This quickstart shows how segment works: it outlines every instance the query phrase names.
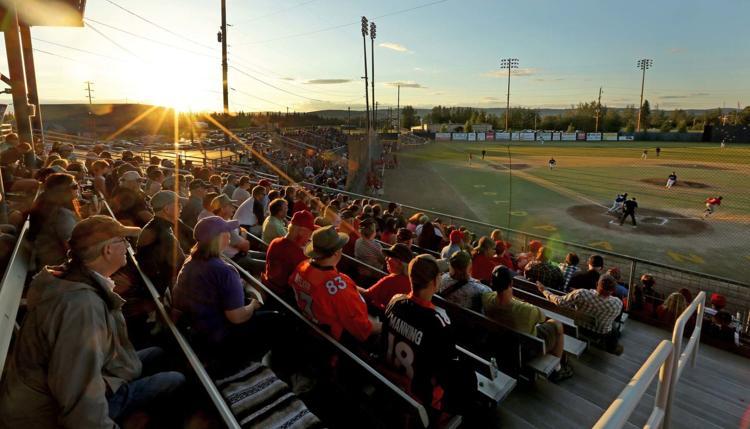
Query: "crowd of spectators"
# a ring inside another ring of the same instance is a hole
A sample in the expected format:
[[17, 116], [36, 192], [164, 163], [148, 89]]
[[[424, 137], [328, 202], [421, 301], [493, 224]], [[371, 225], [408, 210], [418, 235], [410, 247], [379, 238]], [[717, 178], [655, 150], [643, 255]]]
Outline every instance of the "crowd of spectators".
[[[633, 295], [632, 309], [672, 322], [692, 299], [686, 289], [662, 299], [652, 275], [644, 275], [632, 294], [616, 280], [620, 271], [606, 270], [602, 255], [590, 255], [587, 270], [577, 268], [579, 256], [569, 253], [562, 264], [553, 263], [550, 248], [535, 240], [516, 255], [499, 229], [480, 237], [463, 227], [446, 224], [419, 212], [407, 219], [400, 206], [294, 186], [279, 187], [264, 179], [223, 173], [201, 166], [192, 168], [155, 157], [145, 160], [125, 150], [117, 160], [101, 147], [93, 147], [82, 162], [77, 162], [71, 146], [60, 145], [49, 154], [35, 152], [28, 165], [18, 156], [1, 154], [3, 176], [11, 191], [41, 192], [31, 206], [16, 205], [8, 218], [17, 228], [27, 213], [30, 220], [29, 238], [34, 242], [34, 278], [27, 293], [28, 308], [0, 394], [0, 418], [14, 426], [113, 426], [145, 411], [157, 415], [176, 405], [186, 377], [166, 366], [163, 350], [152, 347], [136, 350], [135, 341], [154, 331], [153, 308], [136, 305], [149, 300], [144, 286], [133, 280], [126, 257], [128, 241], [133, 246], [139, 266], [164, 296], [172, 314], [209, 370], [225, 372], [265, 355], [279, 338], [279, 323], [247, 289], [230, 258], [338, 340], [366, 348], [406, 378], [406, 388], [435, 411], [463, 412], [474, 406], [477, 384], [473, 371], [456, 353], [456, 335], [445, 312], [431, 304], [433, 294], [544, 340], [549, 353], [562, 358], [551, 379], [558, 382], [573, 375], [563, 356], [564, 336], [560, 322], [545, 317], [540, 308], [513, 297], [514, 278], [521, 275], [536, 285], [540, 294], [556, 305], [594, 317], [579, 326], [602, 340], [608, 352], [621, 353], [622, 347], [617, 344], [619, 320], [628, 296]], [[723, 338], [734, 332], [722, 296], [712, 296], [712, 320], [706, 331]], [[11, 135], [5, 148], [25, 155], [29, 151]], [[111, 208], [116, 219], [103, 216], [102, 196]]]

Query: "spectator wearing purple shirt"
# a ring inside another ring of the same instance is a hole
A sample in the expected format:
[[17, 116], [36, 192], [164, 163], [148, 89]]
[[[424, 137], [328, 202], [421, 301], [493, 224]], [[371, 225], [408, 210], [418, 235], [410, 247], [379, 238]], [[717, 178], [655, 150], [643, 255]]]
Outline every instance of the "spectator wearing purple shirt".
[[243, 357], [251, 356], [258, 358], [267, 351], [267, 347], [261, 345], [265, 343], [258, 336], [261, 330], [253, 317], [256, 311], [261, 305], [259, 301], [252, 299], [246, 304], [245, 295], [239, 274], [233, 266], [223, 260], [221, 256], [224, 249], [229, 245], [230, 231], [239, 227], [237, 221], [227, 221], [217, 216], [210, 216], [199, 221], [194, 230], [194, 237], [197, 242], [178, 275], [172, 296], [174, 305], [180, 319], [190, 326], [192, 342], [202, 357], [210, 362], [215, 358], [230, 356]]

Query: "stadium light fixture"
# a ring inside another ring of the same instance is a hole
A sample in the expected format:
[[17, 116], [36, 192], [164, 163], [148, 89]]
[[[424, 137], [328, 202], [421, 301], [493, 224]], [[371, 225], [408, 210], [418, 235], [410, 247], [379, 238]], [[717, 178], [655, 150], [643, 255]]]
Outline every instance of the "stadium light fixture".
[[361, 32], [363, 40], [364, 62], [364, 67], [365, 75], [362, 77], [365, 81], [365, 87], [366, 109], [366, 124], [368, 136], [370, 132], [370, 121], [369, 98], [368, 78], [367, 71], [367, 64], [366, 39], [368, 35], [368, 20], [365, 16], [361, 16]]
[[520, 61], [516, 58], [504, 58], [500, 60], [500, 69], [508, 69], [508, 85], [507, 90], [506, 111], [505, 130], [507, 131], [509, 128], [509, 120], [510, 114], [509, 105], [510, 89], [510, 85], [511, 69], [517, 69]]
[[638, 114], [637, 121], [637, 132], [641, 132], [641, 122], [643, 103], [644, 92], [645, 78], [645, 71], [653, 66], [653, 60], [645, 58], [637, 61], [637, 68], [642, 70], [642, 83], [640, 101]]
[[375, 22], [370, 22], [371, 53], [371, 77], [370, 75], [371, 82], [372, 100], [371, 98], [372, 108], [372, 115], [373, 119], [372, 121], [373, 129], [377, 131], [377, 103], [375, 97], [375, 79], [374, 50], [374, 41], [376, 37], [376, 26]]

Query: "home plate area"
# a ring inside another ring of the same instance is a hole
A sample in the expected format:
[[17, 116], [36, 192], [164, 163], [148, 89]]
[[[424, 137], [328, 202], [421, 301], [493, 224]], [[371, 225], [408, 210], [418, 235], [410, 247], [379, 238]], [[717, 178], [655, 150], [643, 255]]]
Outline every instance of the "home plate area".
[[669, 211], [643, 208], [636, 211], [637, 228], [633, 228], [629, 217], [621, 227], [620, 218], [616, 213], [609, 213], [600, 206], [592, 204], [574, 205], [566, 210], [568, 215], [583, 223], [607, 229], [622, 229], [630, 233], [653, 235], [678, 236], [688, 236], [703, 233], [711, 230], [711, 226], [701, 219], [691, 218]]

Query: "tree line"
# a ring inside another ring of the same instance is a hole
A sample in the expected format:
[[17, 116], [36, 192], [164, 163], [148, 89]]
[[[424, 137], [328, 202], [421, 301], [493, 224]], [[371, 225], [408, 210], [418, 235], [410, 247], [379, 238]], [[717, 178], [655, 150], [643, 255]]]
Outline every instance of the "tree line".
[[[611, 108], [605, 105], [599, 107], [596, 101], [577, 103], [559, 114], [541, 115], [537, 109], [519, 107], [511, 108], [508, 128], [517, 130], [522, 129], [552, 130], [574, 132], [572, 131], [634, 132], [637, 126], [638, 108], [632, 104], [622, 108]], [[750, 125], [750, 105], [739, 112], [734, 110], [723, 112], [721, 108], [711, 109], [697, 114], [681, 109], [666, 111], [662, 109], [652, 109], [649, 101], [645, 99], [641, 115], [641, 130], [658, 130], [663, 132], [678, 131], [676, 132], [702, 131], [705, 125], [734, 124]], [[455, 123], [464, 124], [464, 130], [470, 132], [474, 124], [489, 123], [497, 130], [505, 129], [505, 112], [498, 115], [481, 109], [470, 107], [451, 107], [438, 105], [433, 107], [423, 118], [425, 123], [440, 124]], [[407, 128], [419, 124], [420, 118], [412, 106], [405, 106], [402, 111], [402, 126]]]

